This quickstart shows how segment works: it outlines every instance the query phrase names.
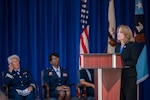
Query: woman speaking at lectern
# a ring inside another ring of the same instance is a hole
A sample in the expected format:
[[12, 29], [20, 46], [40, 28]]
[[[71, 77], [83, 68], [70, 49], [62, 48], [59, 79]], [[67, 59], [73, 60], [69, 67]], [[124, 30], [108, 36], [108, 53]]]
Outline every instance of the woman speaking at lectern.
[[131, 29], [128, 26], [124, 25], [120, 25], [119, 27], [118, 25], [117, 32], [117, 40], [118, 42], [115, 49], [115, 53], [120, 53], [122, 57], [124, 64], [124, 68], [122, 69], [121, 82], [121, 87], [120, 100], [135, 100], [137, 88], [136, 82], [137, 78], [136, 65], [138, 57], [138, 52], [136, 46], [134, 42], [134, 38], [133, 38]]

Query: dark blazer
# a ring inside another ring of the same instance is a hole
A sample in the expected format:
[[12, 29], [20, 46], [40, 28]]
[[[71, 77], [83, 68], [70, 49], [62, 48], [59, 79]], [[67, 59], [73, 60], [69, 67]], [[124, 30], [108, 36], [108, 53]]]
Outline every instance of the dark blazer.
[[33, 78], [29, 72], [21, 68], [20, 71], [20, 75], [16, 74], [18, 73], [13, 70], [12, 73], [11, 73], [7, 71], [5, 72], [4, 77], [4, 84], [8, 86], [9, 88], [9, 95], [10, 95], [15, 92], [16, 92], [16, 89], [21, 89], [22, 90], [28, 88], [31, 84], [31, 86], [35, 87], [35, 82]]
[[61, 77], [59, 78], [56, 73], [54, 69], [52, 68], [48, 68], [50, 69], [45, 70], [43, 77], [43, 79], [44, 83], [45, 83], [49, 84], [50, 88], [50, 97], [57, 97], [57, 93], [56, 88], [58, 86], [65, 85], [69, 86], [70, 85], [68, 73], [67, 72], [64, 68], [60, 68], [61, 72]]
[[[125, 44], [123, 48], [123, 50], [121, 54], [124, 64], [124, 69], [122, 71], [122, 77], [126, 77], [137, 76], [136, 67], [136, 65], [138, 57], [138, 52], [136, 46], [133, 42], [128, 42], [130, 43]], [[121, 44], [119, 42], [116, 46], [115, 51], [115, 53], [119, 53]]]

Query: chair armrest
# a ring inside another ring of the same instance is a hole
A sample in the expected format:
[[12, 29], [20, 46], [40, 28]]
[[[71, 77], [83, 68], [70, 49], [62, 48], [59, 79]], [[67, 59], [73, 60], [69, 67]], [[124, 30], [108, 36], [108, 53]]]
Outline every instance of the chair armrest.
[[43, 90], [42, 88], [43, 92], [43, 96], [45, 99], [44, 90], [45, 88], [46, 90], [46, 99], [50, 100], [48, 99], [50, 99], [50, 94], [49, 85], [47, 84], [43, 84], [42, 86]]
[[79, 84], [70, 84], [70, 86], [74, 86], [76, 90], [76, 95], [77, 97], [82, 99], [83, 97], [84, 99], [85, 100], [86, 100], [86, 87]]
[[38, 84], [36, 84], [36, 98], [39, 99], [40, 97], [40, 90]]
[[87, 96], [86, 91], [86, 86], [80, 85], [79, 83], [78, 87], [78, 91], [81, 99], [82, 98], [85, 100], [86, 100]]
[[8, 98], [8, 86], [6, 85], [2, 85], [2, 88], [5, 92], [6, 97]]

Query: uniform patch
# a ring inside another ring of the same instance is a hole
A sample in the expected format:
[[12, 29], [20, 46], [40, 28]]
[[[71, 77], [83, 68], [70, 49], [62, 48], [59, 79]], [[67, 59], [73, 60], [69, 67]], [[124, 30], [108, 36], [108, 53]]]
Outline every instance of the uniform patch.
[[7, 73], [5, 77], [10, 77], [8, 78], [14, 79], [14, 77], [8, 73]]
[[49, 76], [52, 76], [54, 74], [51, 72], [49, 72]]
[[23, 72], [23, 76], [25, 74], [27, 74], [27, 72]]
[[67, 73], [63, 73], [63, 77], [67, 77], [68, 76]]

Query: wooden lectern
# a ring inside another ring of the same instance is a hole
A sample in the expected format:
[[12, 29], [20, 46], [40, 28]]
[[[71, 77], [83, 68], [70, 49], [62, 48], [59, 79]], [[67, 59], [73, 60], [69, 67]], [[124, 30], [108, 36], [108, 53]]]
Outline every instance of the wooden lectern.
[[81, 68], [90, 69], [95, 69], [94, 71], [94, 75], [95, 93], [95, 100], [120, 100], [120, 92], [121, 74], [121, 70], [123, 67], [123, 62], [121, 57], [120, 54], [109, 54], [104, 53], [100, 54], [81, 54]]

